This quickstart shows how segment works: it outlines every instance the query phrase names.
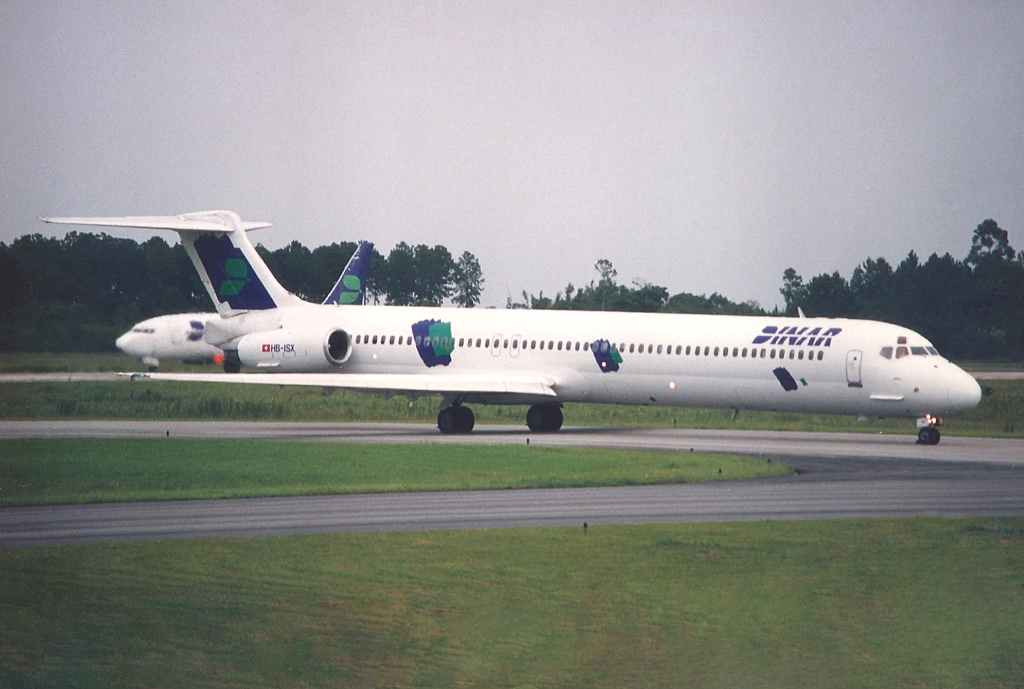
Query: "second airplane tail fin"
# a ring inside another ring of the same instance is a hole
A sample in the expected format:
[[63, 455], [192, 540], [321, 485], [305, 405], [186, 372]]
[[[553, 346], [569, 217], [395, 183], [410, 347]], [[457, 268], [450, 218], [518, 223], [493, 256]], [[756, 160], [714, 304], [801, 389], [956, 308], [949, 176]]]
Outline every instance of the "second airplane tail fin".
[[369, 242], [361, 242], [339, 278], [322, 304], [347, 305], [362, 305], [365, 300], [366, 285], [368, 277], [369, 266], [374, 244]]
[[46, 223], [176, 230], [184, 246], [221, 316], [228, 316], [241, 311], [264, 310], [301, 303], [300, 299], [283, 288], [260, 257], [246, 235], [247, 230], [269, 227], [269, 223], [251, 222], [243, 223], [236, 213], [229, 211], [205, 211], [174, 216], [82, 217], [56, 218], [40, 218]]

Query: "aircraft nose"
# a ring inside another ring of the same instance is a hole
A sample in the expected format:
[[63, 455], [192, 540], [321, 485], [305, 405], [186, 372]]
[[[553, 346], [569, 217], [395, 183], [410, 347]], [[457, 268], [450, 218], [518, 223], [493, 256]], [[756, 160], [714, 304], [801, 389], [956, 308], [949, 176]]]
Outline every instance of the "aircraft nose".
[[124, 351], [128, 343], [130, 333], [123, 334], [115, 340], [115, 345], [119, 350]]
[[956, 411], [969, 411], [979, 404], [982, 396], [982, 392], [979, 384], [970, 374], [962, 370], [958, 370], [958, 375], [950, 384], [948, 391], [948, 398], [951, 405]]

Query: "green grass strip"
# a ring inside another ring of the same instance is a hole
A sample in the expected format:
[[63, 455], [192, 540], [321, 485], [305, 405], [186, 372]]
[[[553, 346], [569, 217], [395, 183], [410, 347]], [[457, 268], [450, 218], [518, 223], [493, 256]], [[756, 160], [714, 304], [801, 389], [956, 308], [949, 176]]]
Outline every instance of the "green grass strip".
[[[336, 422], [390, 422], [435, 424], [438, 407], [437, 398], [422, 398], [410, 406], [404, 397], [386, 400], [374, 395], [337, 390], [328, 396], [319, 388], [282, 388], [267, 386], [119, 380], [107, 382], [0, 383], [0, 419], [17, 420], [107, 419], [228, 421], [237, 420]], [[760, 412], [742, 412], [734, 419], [730, 410], [686, 409], [616, 405], [566, 404], [564, 412], [566, 426], [686, 428], [748, 430], [783, 430], [917, 434], [914, 419], [863, 419], [847, 416]], [[966, 415], [948, 420], [943, 434], [1006, 437], [1024, 437], [1024, 380], [983, 381], [984, 395], [980, 406]], [[525, 406], [473, 406], [477, 423], [525, 426]]]
[[0, 506], [99, 502], [385, 492], [600, 486], [731, 480], [787, 475], [793, 471], [780, 463], [728, 455], [689, 453], [532, 447], [504, 445], [469, 446], [440, 444], [396, 445], [171, 439], [24, 439], [0, 441]]
[[130, 543], [0, 550], [0, 686], [208, 687], [760, 687], [1020, 687], [1024, 675], [1024, 519], [928, 519], [592, 527], [588, 535], [575, 528], [397, 533]]

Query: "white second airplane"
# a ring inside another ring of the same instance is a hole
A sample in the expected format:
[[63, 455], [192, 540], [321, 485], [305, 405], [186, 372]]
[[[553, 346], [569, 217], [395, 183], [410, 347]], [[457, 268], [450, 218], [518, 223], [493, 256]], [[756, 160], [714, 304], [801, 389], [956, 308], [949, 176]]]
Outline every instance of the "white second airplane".
[[941, 356], [924, 337], [904, 327], [866, 320], [703, 315], [371, 306], [353, 310], [307, 303], [282, 288], [256, 253], [244, 231], [266, 223], [244, 223], [231, 211], [213, 211], [174, 216], [107, 218], [43, 218], [44, 222], [177, 230], [222, 318], [208, 321], [204, 341], [226, 352], [225, 371], [253, 368], [260, 373], [137, 374], [157, 379], [342, 388], [417, 398], [426, 395], [442, 396], [437, 426], [444, 433], [470, 432], [475, 420], [467, 404], [530, 404], [525, 421], [533, 431], [555, 431], [562, 426], [562, 404], [573, 402], [715, 408], [911, 418], [918, 419], [919, 443], [938, 444], [943, 418], [967, 411], [978, 405], [982, 392], [973, 377]]
[[150, 368], [153, 372], [162, 360], [176, 360], [188, 363], [222, 363], [226, 360], [223, 351], [204, 340], [206, 321], [220, 316], [215, 313], [181, 313], [155, 317], [139, 322], [115, 341], [116, 347]]

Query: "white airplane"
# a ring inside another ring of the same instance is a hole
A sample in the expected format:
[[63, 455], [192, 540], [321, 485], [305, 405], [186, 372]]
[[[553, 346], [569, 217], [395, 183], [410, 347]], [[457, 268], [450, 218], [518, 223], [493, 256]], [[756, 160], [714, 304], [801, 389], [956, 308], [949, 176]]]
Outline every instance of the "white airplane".
[[442, 398], [437, 424], [443, 433], [468, 433], [475, 419], [467, 404], [530, 404], [525, 421], [533, 431], [554, 431], [562, 427], [562, 404], [573, 402], [715, 408], [909, 418], [918, 418], [919, 443], [939, 443], [942, 418], [968, 411], [979, 403], [982, 391], [973, 377], [938, 354], [924, 337], [904, 327], [872, 321], [846, 319], [373, 306], [350, 310], [306, 303], [282, 288], [261, 260], [243, 230], [256, 224], [244, 224], [233, 211], [213, 211], [174, 216], [110, 218], [43, 218], [44, 222], [177, 230], [222, 318], [207, 322], [205, 341], [227, 352], [229, 363], [256, 369], [257, 373], [136, 374], [156, 379], [344, 388], [415, 399], [428, 394]]
[[182, 313], [155, 317], [139, 322], [115, 341], [116, 347], [150, 368], [153, 372], [162, 360], [176, 360], [188, 363], [223, 363], [225, 359], [224, 352], [203, 340], [207, 321], [219, 317], [217, 313]]
[[[187, 363], [225, 363], [225, 354], [221, 349], [206, 342], [204, 336], [207, 321], [220, 318], [218, 313], [180, 313], [151, 318], [136, 324], [114, 342], [118, 348], [155, 371], [161, 360], [175, 360]], [[365, 290], [373, 244], [369, 242], [361, 242], [330, 292], [322, 303], [337, 305], [363, 305]]]

